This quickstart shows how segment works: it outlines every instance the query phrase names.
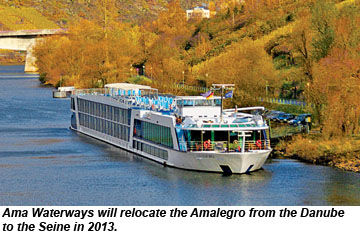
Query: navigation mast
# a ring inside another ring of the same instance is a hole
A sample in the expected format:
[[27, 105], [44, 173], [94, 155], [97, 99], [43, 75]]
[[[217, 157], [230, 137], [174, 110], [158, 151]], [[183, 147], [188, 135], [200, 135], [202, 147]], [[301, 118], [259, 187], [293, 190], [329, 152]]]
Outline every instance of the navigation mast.
[[213, 88], [213, 90], [220, 90], [221, 96], [221, 107], [220, 118], [220, 122], [222, 122], [223, 118], [223, 102], [224, 90], [234, 90], [235, 86], [234, 84], [212, 84]]

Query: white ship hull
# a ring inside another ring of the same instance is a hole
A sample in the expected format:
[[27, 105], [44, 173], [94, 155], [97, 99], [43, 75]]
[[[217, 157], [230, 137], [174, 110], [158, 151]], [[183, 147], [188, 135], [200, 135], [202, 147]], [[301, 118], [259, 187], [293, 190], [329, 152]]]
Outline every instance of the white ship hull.
[[[170, 149], [162, 148], [168, 151], [168, 160], [160, 159], [160, 158], [136, 149], [132, 148], [129, 143], [118, 139], [114, 137], [103, 134], [84, 127], [79, 128], [81, 129], [71, 129], [89, 136], [111, 144], [125, 150], [132, 152], [156, 162], [168, 166], [188, 170], [208, 172], [227, 173], [223, 168], [227, 166], [231, 171], [231, 173], [238, 174], [247, 173], [261, 169], [270, 154], [271, 150], [255, 150], [251, 152], [241, 153], [223, 153], [212, 151], [190, 152], [182, 152]], [[159, 146], [154, 144], [154, 146], [159, 147]]]
[[229, 153], [207, 152], [174, 152], [173, 157], [170, 157], [169, 161], [175, 167], [184, 169], [202, 171], [217, 172], [226, 173], [223, 168], [227, 167], [232, 171], [229, 173], [246, 173], [254, 171], [261, 169], [266, 160], [270, 153], [270, 151], [261, 151], [263, 152], [243, 153]]

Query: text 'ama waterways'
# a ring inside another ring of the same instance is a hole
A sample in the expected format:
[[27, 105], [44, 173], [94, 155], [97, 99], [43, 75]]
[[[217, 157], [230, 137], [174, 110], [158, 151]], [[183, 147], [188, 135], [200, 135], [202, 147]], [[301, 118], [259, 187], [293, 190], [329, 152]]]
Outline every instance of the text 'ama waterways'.
[[78, 209], [72, 210], [73, 209], [68, 210], [56, 209], [34, 208], [30, 209], [31, 213], [28, 211], [30, 210], [22, 209], [14, 209], [6, 208], [3, 213], [1, 217], [10, 217], [14, 218], [15, 217], [22, 217], [24, 218], [29, 217], [29, 212], [31, 217], [61, 217], [78, 218], [83, 219], [89, 217], [89, 218], [94, 217], [94, 210], [76, 210]]

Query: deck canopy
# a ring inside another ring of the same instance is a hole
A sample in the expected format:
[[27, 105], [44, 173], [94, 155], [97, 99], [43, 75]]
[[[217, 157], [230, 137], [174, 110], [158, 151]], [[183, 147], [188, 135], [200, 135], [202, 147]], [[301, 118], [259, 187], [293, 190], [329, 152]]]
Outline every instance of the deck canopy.
[[125, 83], [110, 83], [112, 84], [107, 84], [106, 83], [105, 88], [115, 88], [125, 90], [133, 90], [138, 89], [145, 90], [149, 90], [154, 89], [149, 86], [135, 84]]
[[105, 87], [105, 93], [108, 94], [112, 96], [118, 96], [116, 95], [123, 96], [143, 96], [147, 95], [148, 96], [150, 95], [158, 97], [158, 90], [149, 86], [126, 83], [114, 83], [110, 84], [106, 84]]

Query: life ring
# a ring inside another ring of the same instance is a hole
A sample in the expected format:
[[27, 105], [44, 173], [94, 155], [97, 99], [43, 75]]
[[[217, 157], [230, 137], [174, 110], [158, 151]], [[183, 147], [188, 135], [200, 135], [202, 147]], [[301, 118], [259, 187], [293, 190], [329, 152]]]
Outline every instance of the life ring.
[[176, 123], [179, 124], [183, 123], [182, 122], [182, 121], [181, 117], [177, 117], [176, 119]]
[[209, 149], [211, 146], [210, 140], [206, 140], [208, 141], [204, 141], [203, 145], [204, 145], [205, 150]]
[[261, 149], [261, 140], [257, 140], [256, 142], [256, 146]]

